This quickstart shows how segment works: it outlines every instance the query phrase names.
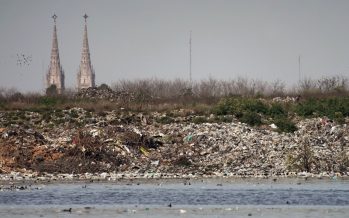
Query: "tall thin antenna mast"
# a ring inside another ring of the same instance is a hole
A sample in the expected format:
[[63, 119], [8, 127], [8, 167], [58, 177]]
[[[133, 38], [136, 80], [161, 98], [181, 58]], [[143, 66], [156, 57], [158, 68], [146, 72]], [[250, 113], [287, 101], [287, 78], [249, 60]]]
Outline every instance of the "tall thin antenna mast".
[[189, 46], [189, 73], [190, 85], [192, 85], [192, 31], [190, 31]]
[[299, 84], [301, 81], [301, 58], [300, 54], [298, 59], [299, 71]]

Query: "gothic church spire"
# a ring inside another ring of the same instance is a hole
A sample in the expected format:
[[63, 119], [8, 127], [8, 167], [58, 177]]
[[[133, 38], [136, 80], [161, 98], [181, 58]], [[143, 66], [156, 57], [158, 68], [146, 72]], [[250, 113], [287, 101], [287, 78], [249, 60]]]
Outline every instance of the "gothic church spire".
[[65, 88], [64, 83], [64, 71], [60, 63], [57, 34], [56, 21], [57, 17], [55, 13], [52, 17], [54, 21], [53, 37], [52, 44], [51, 54], [50, 63], [48, 71], [46, 75], [46, 84], [47, 88], [55, 84], [58, 94], [62, 94]]
[[77, 77], [78, 89], [79, 90], [91, 87], [95, 87], [95, 74], [91, 61], [89, 48], [87, 30], [87, 20], [88, 16], [86, 14], [83, 16], [85, 20], [84, 32], [83, 39], [83, 45], [80, 65]]

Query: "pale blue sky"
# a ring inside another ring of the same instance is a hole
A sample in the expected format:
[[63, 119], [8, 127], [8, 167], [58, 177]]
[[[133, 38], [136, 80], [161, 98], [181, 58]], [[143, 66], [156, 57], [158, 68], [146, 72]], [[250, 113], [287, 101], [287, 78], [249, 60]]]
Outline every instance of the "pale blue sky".
[[[328, 75], [349, 75], [349, 1], [345, 0], [174, 0], [98, 0], [93, 1], [69, 0], [0, 0], [0, 87], [14, 87], [21, 91], [42, 91], [44, 87], [43, 79], [49, 64], [53, 24], [51, 17], [53, 13], [57, 14], [58, 39], [62, 66], [65, 70], [67, 87], [75, 87], [77, 70], [79, 65], [81, 52], [83, 31], [83, 16], [85, 12], [90, 16], [88, 20], [88, 32], [92, 63], [95, 69], [97, 84], [105, 83], [109, 84], [120, 79], [150, 78], [169, 79], [179, 78], [188, 79], [189, 30], [193, 31], [193, 79], [198, 80], [210, 77], [221, 79], [232, 79], [239, 76], [270, 81], [280, 79], [289, 84], [295, 84], [298, 79], [298, 55], [302, 56], [302, 73], [308, 77], [317, 78]], [[19, 53], [33, 56], [29, 66], [16, 66], [16, 60]]]

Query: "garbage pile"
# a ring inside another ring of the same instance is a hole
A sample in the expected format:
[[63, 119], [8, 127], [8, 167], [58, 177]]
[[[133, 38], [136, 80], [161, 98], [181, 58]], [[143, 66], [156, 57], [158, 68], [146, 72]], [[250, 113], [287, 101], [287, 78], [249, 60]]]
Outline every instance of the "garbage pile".
[[285, 97], [276, 97], [272, 99], [272, 102], [283, 103], [291, 103], [296, 102], [300, 100], [300, 96], [294, 97], [287, 96]]
[[58, 130], [54, 132], [47, 132], [42, 134], [32, 129], [25, 129], [22, 127], [14, 126], [10, 128], [3, 129], [0, 142], [1, 168], [2, 172], [7, 172], [10, 170], [18, 170], [25, 169], [39, 172], [56, 173], [83, 173], [88, 172], [92, 173], [110, 171], [123, 171], [135, 159], [141, 158], [142, 154], [146, 154], [148, 149], [157, 149], [162, 143], [155, 138], [134, 132], [134, 130], [120, 127], [96, 128], [86, 128], [63, 131], [60, 135]]
[[90, 88], [80, 90], [76, 95], [77, 98], [92, 99], [102, 99], [111, 101], [115, 102], [119, 101], [124, 102], [129, 102], [133, 100], [134, 100], [134, 95], [131, 93], [120, 91], [117, 92], [112, 90], [111, 88], [106, 85], [98, 87], [88, 87]]
[[182, 117], [176, 118], [175, 122], [164, 124], [156, 122], [165, 115], [156, 113], [146, 115], [125, 113], [121, 114], [114, 111], [98, 114], [78, 108], [73, 108], [67, 110], [53, 111], [49, 114], [34, 112], [0, 112], [0, 173], [23, 172], [82, 174], [91, 173], [120, 173], [130, 175], [151, 175], [157, 177], [168, 175], [181, 177], [185, 175], [202, 176], [287, 176], [294, 175], [304, 172], [326, 175], [337, 173], [341, 175], [349, 175], [349, 126], [345, 124], [339, 125], [325, 118], [317, 118], [301, 120], [297, 125], [299, 129], [293, 133], [279, 133], [270, 128], [255, 128], [236, 121], [228, 123], [206, 123], [194, 124], [188, 119]]

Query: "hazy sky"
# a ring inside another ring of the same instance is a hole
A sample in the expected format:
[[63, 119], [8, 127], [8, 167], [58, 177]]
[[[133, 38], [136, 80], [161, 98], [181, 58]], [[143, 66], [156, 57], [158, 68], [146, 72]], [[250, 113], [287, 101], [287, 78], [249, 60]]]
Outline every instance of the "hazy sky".
[[[84, 22], [82, 17], [85, 12], [89, 15], [88, 22], [89, 41], [92, 63], [95, 69], [97, 84], [105, 83], [109, 84], [120, 79], [150, 78], [169, 79], [180, 78], [189, 79], [189, 33], [192, 29], [193, 79], [199, 80], [211, 77], [219, 79], [233, 79], [239, 76], [270, 81], [280, 79], [292, 85], [298, 80], [298, 56], [301, 55], [302, 76], [317, 78], [328, 75], [349, 75], [349, 1], [345, 0], [194, 0], [83, 0], [0, 0], [0, 87], [14, 87], [21, 91], [42, 91], [44, 87], [44, 76], [48, 68], [52, 39], [53, 21], [51, 17], [55, 12], [58, 17], [57, 22], [58, 38], [61, 63], [65, 71], [67, 87], [75, 87], [77, 71], [80, 63]], [[21, 66], [16, 65], [17, 54], [23, 54], [33, 57], [29, 65]]]

